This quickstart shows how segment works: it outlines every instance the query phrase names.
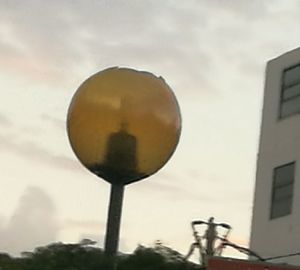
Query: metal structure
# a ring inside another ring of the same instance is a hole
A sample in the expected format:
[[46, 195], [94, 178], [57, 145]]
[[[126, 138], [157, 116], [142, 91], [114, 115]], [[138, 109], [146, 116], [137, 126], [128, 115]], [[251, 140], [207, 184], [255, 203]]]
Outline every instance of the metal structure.
[[[265, 261], [263, 258], [253, 251], [245, 247], [240, 246], [228, 240], [229, 233], [231, 232], [232, 228], [229, 224], [223, 223], [215, 223], [212, 216], [208, 221], [198, 220], [192, 222], [191, 225], [195, 242], [191, 244], [188, 254], [185, 257], [186, 261], [192, 255], [196, 248], [200, 249], [199, 250], [199, 260], [202, 267], [207, 267], [207, 263], [209, 259], [215, 256], [222, 256], [223, 250], [227, 247], [231, 247], [243, 253], [256, 258], [261, 261]], [[207, 227], [202, 235], [199, 234], [198, 227], [203, 225]], [[223, 228], [223, 233], [218, 232], [218, 228]]]
[[[199, 250], [199, 256], [200, 264], [203, 266], [207, 265], [207, 258], [213, 256], [221, 256], [222, 252], [225, 247], [223, 244], [226, 240], [231, 230], [231, 226], [225, 223], [214, 223], [214, 219], [212, 216], [208, 221], [198, 220], [192, 222], [191, 225], [195, 242], [191, 244], [188, 254], [185, 257], [186, 260], [192, 255], [196, 248], [200, 249]], [[197, 228], [203, 225], [207, 227], [203, 235], [200, 235]], [[218, 236], [217, 228], [220, 227], [224, 229], [223, 236]], [[218, 239], [222, 242], [216, 247], [216, 242]], [[203, 243], [204, 239], [206, 242], [205, 244]]]

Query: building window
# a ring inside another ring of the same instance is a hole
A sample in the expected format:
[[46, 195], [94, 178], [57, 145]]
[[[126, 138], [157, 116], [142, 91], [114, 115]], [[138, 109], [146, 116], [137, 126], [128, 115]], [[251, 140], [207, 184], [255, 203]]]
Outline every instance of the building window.
[[300, 113], [300, 64], [297, 65], [284, 70], [283, 72], [282, 79], [281, 99], [280, 106], [280, 118], [282, 118], [298, 113]]
[[271, 209], [270, 218], [272, 219], [288, 215], [290, 214], [292, 209], [293, 193], [294, 180], [295, 170], [295, 162], [275, 168], [274, 170], [273, 179], [272, 194]]

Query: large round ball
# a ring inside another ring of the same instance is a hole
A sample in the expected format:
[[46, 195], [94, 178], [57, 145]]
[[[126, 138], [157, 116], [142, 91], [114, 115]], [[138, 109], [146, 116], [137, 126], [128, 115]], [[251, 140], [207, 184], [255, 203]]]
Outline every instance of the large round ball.
[[77, 90], [70, 104], [67, 120], [67, 129], [70, 142], [76, 155], [83, 165], [96, 175], [113, 184], [126, 184], [140, 180], [151, 175], [159, 170], [168, 161], [175, 149], [179, 140], [181, 128], [181, 119], [178, 104], [172, 91], [163, 79], [147, 72], [142, 72], [126, 68], [109, 68], [90, 77]]

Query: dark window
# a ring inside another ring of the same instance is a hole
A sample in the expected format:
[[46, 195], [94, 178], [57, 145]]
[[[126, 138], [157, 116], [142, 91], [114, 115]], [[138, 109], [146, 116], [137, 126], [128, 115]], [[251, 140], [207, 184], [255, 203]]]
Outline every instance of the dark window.
[[295, 170], [295, 162], [275, 168], [274, 170], [273, 179], [272, 194], [271, 209], [270, 218], [272, 219], [284, 216], [290, 214], [292, 209], [293, 193], [294, 180]]
[[280, 106], [280, 118], [283, 118], [293, 114], [300, 113], [300, 65], [297, 65], [284, 70], [283, 72], [282, 79], [281, 99]]

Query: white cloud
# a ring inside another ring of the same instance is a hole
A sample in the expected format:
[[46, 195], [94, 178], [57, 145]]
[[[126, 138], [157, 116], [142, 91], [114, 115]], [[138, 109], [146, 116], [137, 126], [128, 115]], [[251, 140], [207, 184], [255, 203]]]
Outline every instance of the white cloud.
[[55, 216], [55, 207], [52, 201], [44, 191], [36, 187], [28, 187], [27, 189], [21, 198], [18, 205], [7, 224], [3, 225], [0, 231], [0, 239], [1, 237], [0, 250], [16, 255], [23, 251], [31, 250], [39, 245], [44, 245], [55, 241], [58, 231], [58, 223]]

